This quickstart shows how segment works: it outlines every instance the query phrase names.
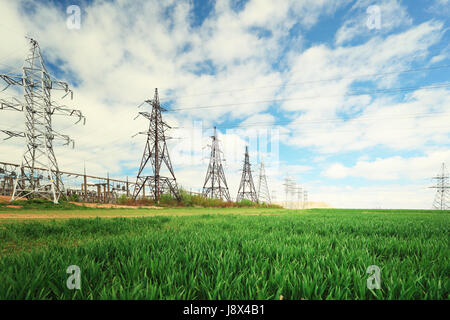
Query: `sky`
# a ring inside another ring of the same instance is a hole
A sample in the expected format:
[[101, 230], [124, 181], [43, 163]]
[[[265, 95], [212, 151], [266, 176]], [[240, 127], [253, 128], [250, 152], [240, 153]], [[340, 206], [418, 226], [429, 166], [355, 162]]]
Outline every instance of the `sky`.
[[[251, 163], [256, 184], [260, 160], [264, 161], [269, 189], [276, 201], [285, 201], [284, 180], [288, 176], [308, 192], [310, 201], [323, 202], [333, 207], [348, 208], [431, 208], [435, 190], [430, 187], [443, 162], [450, 166], [450, 22], [450, 0], [402, 1], [398, 0], [362, 1], [338, 0], [154, 1], [17, 1], [0, 0], [2, 19], [0, 23], [0, 73], [19, 74], [29, 46], [25, 35], [39, 42], [49, 72], [55, 79], [66, 81], [74, 92], [73, 100], [62, 98], [60, 92], [52, 92], [52, 99], [61, 104], [81, 110], [86, 117], [85, 126], [67, 117], [53, 117], [54, 129], [75, 139], [74, 149], [54, 143], [60, 170], [86, 173], [93, 175], [135, 179], [147, 137], [134, 134], [147, 130], [148, 124], [144, 118], [135, 118], [139, 111], [150, 111], [147, 106], [139, 106], [145, 99], [152, 99], [157, 87], [162, 105], [168, 110], [162, 117], [170, 126], [168, 146], [177, 181], [184, 188], [200, 192], [206, 172], [212, 127], [216, 126], [225, 161], [225, 173], [232, 198], [236, 197], [243, 163], [245, 145], [249, 146]], [[0, 140], [0, 161], [20, 163], [25, 146], [22, 138]], [[18, 112], [0, 110], [0, 129], [24, 130], [24, 115]], [[2, 99], [23, 98], [23, 89], [10, 87], [0, 93]], [[79, 29], [73, 11], [67, 10], [70, 5], [79, 6]]]

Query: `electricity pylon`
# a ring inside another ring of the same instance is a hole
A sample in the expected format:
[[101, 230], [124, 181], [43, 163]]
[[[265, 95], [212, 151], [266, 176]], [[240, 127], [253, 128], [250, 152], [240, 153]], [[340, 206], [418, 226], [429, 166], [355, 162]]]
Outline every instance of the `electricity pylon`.
[[433, 204], [433, 209], [440, 210], [450, 210], [450, 191], [449, 176], [445, 169], [445, 165], [446, 164], [442, 163], [442, 169], [441, 173], [431, 179], [436, 180], [436, 185], [429, 188], [437, 189], [435, 197]]
[[298, 208], [300, 209], [302, 206], [302, 202], [303, 188], [300, 186], [299, 185], [296, 189], [297, 194]]
[[290, 177], [286, 176], [284, 180], [285, 181], [283, 185], [285, 188], [285, 200], [286, 206], [284, 207], [288, 208], [292, 206], [289, 202], [288, 199], [288, 195], [291, 194], [292, 196], [292, 190], [294, 183], [294, 182]]
[[214, 135], [210, 137], [212, 138], [210, 160], [206, 175], [202, 193], [204, 197], [209, 198], [223, 199], [227, 201], [231, 201], [230, 195], [225, 176], [223, 168], [221, 155], [222, 153], [219, 146], [219, 141], [217, 138], [216, 127], [214, 127]]
[[[77, 124], [80, 120], [86, 121], [80, 110], [70, 109], [64, 106], [58, 106], [51, 98], [51, 90], [62, 90], [66, 93], [63, 98], [70, 93], [72, 99], [73, 93], [65, 82], [53, 80], [47, 71], [40, 48], [36, 40], [29, 38], [30, 49], [23, 66], [21, 75], [0, 74], [0, 78], [6, 82], [7, 86], [4, 90], [11, 85], [23, 86], [24, 92], [24, 102], [17, 99], [13, 101], [0, 100], [0, 109], [18, 111], [24, 112], [26, 131], [22, 132], [5, 130], [0, 131], [9, 136], [6, 140], [13, 137], [21, 137], [26, 138], [26, 145], [21, 164], [20, 172], [14, 182], [13, 193], [11, 200], [18, 198], [25, 197], [29, 199], [39, 197], [47, 198], [57, 204], [59, 199], [64, 193], [64, 186], [60, 176], [58, 165], [53, 149], [53, 140], [63, 140], [65, 145], [71, 144], [74, 148], [74, 141], [67, 136], [56, 132], [52, 127], [52, 115], [78, 116]], [[42, 171], [35, 168], [46, 168]]]
[[258, 191], [257, 195], [259, 201], [269, 204], [271, 203], [271, 199], [266, 177], [264, 164], [262, 160], [261, 159], [259, 171], [258, 187]]
[[277, 190], [272, 190], [271, 200], [275, 203], [276, 203], [277, 199]]
[[308, 208], [308, 192], [309, 191], [305, 190], [303, 192], [303, 209]]
[[246, 199], [256, 203], [258, 201], [258, 197], [255, 188], [252, 176], [251, 169], [251, 165], [249, 159], [248, 148], [246, 145], [245, 152], [245, 156], [241, 180], [236, 200], [238, 202], [242, 200], [242, 199]]
[[[138, 116], [142, 116], [150, 121], [148, 131], [137, 133], [147, 135], [147, 140], [140, 166], [137, 176], [135, 188], [133, 194], [135, 200], [147, 184], [150, 188], [150, 193], [153, 199], [158, 203], [162, 194], [169, 193], [180, 201], [180, 196], [174, 172], [169, 155], [166, 139], [171, 139], [166, 136], [166, 130], [172, 128], [162, 120], [162, 112], [167, 110], [160, 106], [157, 87], [155, 92], [154, 99], [143, 101], [153, 107], [151, 113], [147, 112], [139, 112]], [[163, 164], [169, 171], [170, 177], [160, 176], [160, 171]], [[149, 161], [153, 174], [151, 175], [144, 175], [144, 171]]]

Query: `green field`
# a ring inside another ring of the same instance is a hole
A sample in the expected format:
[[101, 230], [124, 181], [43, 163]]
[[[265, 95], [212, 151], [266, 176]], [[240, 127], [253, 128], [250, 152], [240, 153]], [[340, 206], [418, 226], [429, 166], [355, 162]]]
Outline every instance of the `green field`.
[[[273, 209], [231, 209], [169, 208], [158, 210], [87, 209], [70, 211], [53, 211], [76, 216], [87, 215], [83, 218], [25, 220], [1, 219], [8, 209], [0, 208], [0, 299], [279, 299], [281, 295], [286, 299], [449, 299], [449, 246], [450, 212], [401, 210], [341, 210], [329, 209], [295, 210]], [[65, 271], [70, 264], [81, 268], [81, 290], [68, 290], [65, 284], [69, 275]], [[381, 289], [367, 289], [367, 269], [372, 264], [381, 268]], [[16, 210], [17, 214], [49, 214], [47, 210]], [[125, 216], [139, 214], [143, 217], [92, 218], [88, 216]]]

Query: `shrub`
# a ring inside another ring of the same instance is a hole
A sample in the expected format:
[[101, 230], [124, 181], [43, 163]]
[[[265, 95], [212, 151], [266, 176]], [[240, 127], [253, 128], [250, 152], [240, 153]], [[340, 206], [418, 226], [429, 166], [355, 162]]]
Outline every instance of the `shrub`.
[[79, 202], [80, 200], [80, 196], [78, 194], [75, 194], [71, 195], [69, 198], [68, 196], [68, 201], [75, 202]]
[[177, 204], [177, 199], [175, 198], [170, 194], [162, 194], [160, 197], [160, 199], [159, 204], [163, 206], [176, 206]]
[[128, 205], [133, 202], [133, 199], [129, 197], [128, 197], [124, 194], [120, 196], [119, 196], [117, 200], [117, 203], [121, 205]]
[[[231, 201], [225, 201], [221, 199], [216, 199], [206, 198], [198, 194], [193, 194], [180, 187], [180, 200], [178, 200], [170, 194], [162, 194], [159, 203], [160, 206], [170, 206], [193, 207], [223, 208], [243, 207], [264, 208], [281, 208], [281, 206], [263, 203], [255, 203], [246, 199], [241, 200], [239, 203]], [[122, 195], [118, 198], [117, 203], [123, 205], [146, 206], [156, 205], [152, 199], [144, 199], [134, 200], [126, 195]]]
[[251, 201], [247, 199], [243, 199], [237, 203], [238, 207], [257, 207], [258, 205], [258, 204]]

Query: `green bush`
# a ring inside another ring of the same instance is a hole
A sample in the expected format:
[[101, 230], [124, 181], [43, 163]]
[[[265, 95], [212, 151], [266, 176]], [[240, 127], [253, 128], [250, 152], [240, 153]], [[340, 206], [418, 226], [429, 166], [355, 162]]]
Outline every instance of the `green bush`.
[[69, 197], [68, 198], [69, 201], [75, 202], [79, 202], [80, 200], [80, 198], [78, 194], [74, 194]]
[[159, 204], [162, 206], [175, 206], [179, 203], [177, 203], [177, 199], [175, 198], [170, 194], [162, 194], [160, 197], [160, 199]]
[[133, 200], [131, 197], [127, 197], [124, 193], [123, 195], [119, 196], [117, 200], [117, 203], [121, 205], [127, 205], [134, 201]]
[[237, 203], [238, 207], [253, 207], [258, 206], [258, 204], [246, 199], [243, 199]]

